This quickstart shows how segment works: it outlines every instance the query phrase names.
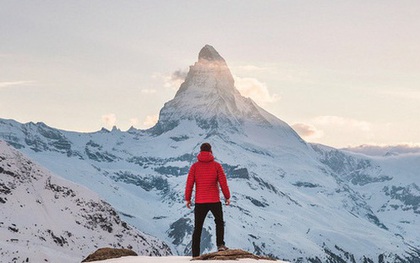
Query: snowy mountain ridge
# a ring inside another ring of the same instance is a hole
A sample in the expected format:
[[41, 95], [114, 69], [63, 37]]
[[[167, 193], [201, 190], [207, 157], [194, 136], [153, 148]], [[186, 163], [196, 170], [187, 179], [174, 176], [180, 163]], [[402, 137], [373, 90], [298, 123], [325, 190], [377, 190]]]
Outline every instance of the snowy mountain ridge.
[[367, 145], [363, 145], [356, 147], [345, 148], [341, 149], [343, 150], [364, 154], [370, 156], [394, 156], [408, 154], [413, 154], [420, 153], [420, 147], [418, 146], [409, 145], [405, 144], [399, 144], [401, 145], [385, 146]]
[[[123, 219], [143, 231], [167, 242], [175, 253], [189, 256], [193, 226], [193, 213], [184, 206], [183, 198], [186, 176], [191, 165], [196, 159], [200, 144], [206, 141], [212, 143], [214, 156], [224, 166], [232, 194], [232, 206], [224, 207], [227, 245], [244, 249], [254, 253], [297, 262], [415, 262], [420, 258], [419, 215], [420, 194], [419, 185], [420, 155], [379, 157], [369, 157], [303, 141], [291, 127], [267, 112], [250, 100], [241, 96], [234, 86], [233, 79], [225, 61], [211, 46], [205, 46], [200, 52], [198, 61], [194, 64], [173, 100], [167, 102], [161, 110], [158, 124], [149, 130], [109, 131], [103, 130], [93, 133], [81, 133], [58, 130], [41, 123], [22, 124], [12, 120], [0, 120], [0, 137], [58, 175], [91, 189], [116, 208]], [[214, 251], [214, 227], [211, 220], [206, 220], [202, 244], [203, 251]]]
[[[136, 256], [138, 257], [133, 256], [131, 257], [122, 257], [124, 258], [106, 260], [98, 262], [99, 263], [186, 263], [191, 262], [191, 257], [183, 256], [170, 256], [158, 257]], [[261, 260], [249, 259], [238, 259], [240, 260], [236, 260], [233, 262], [246, 263], [271, 263], [275, 262], [280, 263], [283, 261], [281, 261]], [[211, 260], [212, 263], [215, 263], [226, 262], [226, 260]]]
[[117, 213], [111, 206], [89, 190], [57, 177], [31, 161], [16, 150], [7, 145], [4, 141], [0, 141], [0, 201], [1, 205], [0, 234], [0, 256], [1, 262], [79, 262], [87, 255], [99, 247], [105, 246], [118, 247], [126, 247], [145, 255], [167, 255], [171, 253], [167, 245], [150, 236], [139, 232], [121, 220]]

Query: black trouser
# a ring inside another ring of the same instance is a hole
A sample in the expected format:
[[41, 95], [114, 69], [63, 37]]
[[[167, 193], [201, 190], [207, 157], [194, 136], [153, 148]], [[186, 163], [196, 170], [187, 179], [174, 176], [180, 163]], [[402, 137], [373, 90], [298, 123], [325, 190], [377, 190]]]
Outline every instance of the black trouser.
[[200, 245], [202, 229], [208, 211], [211, 211], [214, 217], [216, 226], [216, 242], [217, 246], [224, 245], [224, 227], [223, 214], [221, 202], [213, 203], [195, 204], [194, 214], [195, 218], [194, 229], [192, 241], [192, 256], [196, 257], [200, 255]]

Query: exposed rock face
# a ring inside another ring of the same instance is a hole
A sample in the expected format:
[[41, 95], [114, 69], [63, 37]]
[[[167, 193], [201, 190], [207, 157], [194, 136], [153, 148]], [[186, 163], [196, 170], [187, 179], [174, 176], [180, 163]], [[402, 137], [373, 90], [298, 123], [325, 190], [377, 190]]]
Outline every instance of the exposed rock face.
[[104, 260], [115, 258], [118, 258], [126, 256], [139, 256], [135, 252], [129, 249], [125, 249], [107, 248], [100, 248], [93, 253], [91, 254], [85, 259], [81, 262], [90, 262]]
[[204, 60], [213, 61], [218, 61], [225, 62], [225, 61], [220, 55], [213, 47], [209, 45], [205, 45], [201, 50], [199, 53], [199, 60], [206, 59]]
[[193, 260], [235, 260], [247, 258], [260, 260], [261, 259], [267, 260], [271, 260], [275, 261], [276, 260], [268, 257], [258, 256], [246, 251], [239, 249], [229, 249], [229, 250], [204, 254], [198, 257], [193, 258]]

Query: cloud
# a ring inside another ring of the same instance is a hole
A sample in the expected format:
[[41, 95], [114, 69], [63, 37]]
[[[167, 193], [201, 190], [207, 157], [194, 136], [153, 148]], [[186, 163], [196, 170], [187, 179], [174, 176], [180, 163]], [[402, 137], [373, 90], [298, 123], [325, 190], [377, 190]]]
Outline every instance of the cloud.
[[[293, 125], [292, 127], [303, 137], [309, 136], [310, 141], [327, 145], [339, 148], [352, 148], [356, 147], [357, 149], [352, 151], [359, 150], [360, 145], [366, 145], [378, 147], [386, 147], [386, 150], [382, 149], [379, 150], [375, 148], [363, 149], [372, 152], [385, 152], [389, 151], [396, 152], [409, 152], [420, 147], [419, 143], [416, 144], [416, 137], [412, 127], [412, 123], [393, 123], [373, 121], [369, 121], [339, 116], [334, 116], [328, 115], [326, 116], [318, 116], [310, 119], [306, 119], [299, 122], [309, 126]], [[317, 135], [317, 133], [311, 130], [322, 131], [322, 137]]]
[[[336, 147], [345, 147], [345, 145], [357, 145], [361, 144], [360, 142], [366, 143], [367, 142], [373, 142], [381, 140], [386, 132], [383, 126], [376, 123], [372, 123], [362, 120], [338, 116], [325, 115], [327, 116], [318, 116], [302, 122], [306, 123], [315, 127], [323, 132], [322, 138], [311, 137], [313, 143], [314, 142], [320, 143]], [[344, 146], [342, 142], [346, 142]]]
[[183, 82], [184, 82], [186, 77], [187, 77], [188, 72], [186, 71], [178, 70], [174, 72], [173, 72], [166, 83], [170, 85], [170, 87], [175, 87], [173, 88], [178, 89]]
[[319, 125], [329, 126], [333, 126], [339, 128], [343, 128], [349, 130], [359, 130], [365, 132], [370, 132], [372, 129], [372, 124], [368, 122], [354, 119], [341, 117], [337, 116], [319, 116], [315, 118], [314, 118], [313, 122]]
[[143, 122], [143, 125], [147, 128], [154, 126], [158, 121], [158, 115], [148, 115]]
[[178, 89], [185, 80], [186, 77], [188, 73], [188, 71], [182, 70], [177, 70], [171, 73], [172, 74], [162, 75], [162, 76], [164, 83], [164, 87], [169, 88], [176, 90]]
[[172, 73], [172, 79], [175, 80], [185, 80], [185, 79], [187, 76], [188, 72], [183, 70], [178, 70]]
[[280, 96], [276, 94], [270, 94], [267, 87], [265, 83], [263, 83], [258, 80], [254, 78], [243, 78], [235, 76], [235, 86], [243, 96], [252, 98], [257, 104], [264, 105], [268, 103], [272, 103], [280, 100]]
[[275, 79], [277, 82], [299, 84], [314, 84], [320, 76], [312, 76], [308, 70], [299, 66], [292, 67], [288, 64], [272, 63], [261, 65], [250, 65], [252, 64], [244, 65], [240, 65], [232, 67], [232, 71], [235, 75], [255, 77], [260, 76], [266, 78]]
[[188, 71], [184, 70], [177, 70], [173, 72], [168, 74], [158, 73], [154, 73], [152, 76], [153, 79], [155, 79], [163, 81], [163, 85], [165, 88], [169, 88], [175, 90], [177, 90], [184, 81], [188, 73]]
[[320, 138], [324, 136], [324, 132], [321, 130], [319, 130], [315, 127], [311, 125], [300, 123], [295, 123], [297, 124], [293, 124], [292, 127], [299, 135], [305, 139], [316, 139]]
[[102, 121], [107, 127], [111, 127], [115, 126], [117, 119], [115, 114], [113, 113], [109, 113], [111, 114], [102, 115]]
[[4, 88], [14, 86], [25, 86], [35, 83], [35, 81], [12, 81], [8, 82], [0, 82], [0, 88]]

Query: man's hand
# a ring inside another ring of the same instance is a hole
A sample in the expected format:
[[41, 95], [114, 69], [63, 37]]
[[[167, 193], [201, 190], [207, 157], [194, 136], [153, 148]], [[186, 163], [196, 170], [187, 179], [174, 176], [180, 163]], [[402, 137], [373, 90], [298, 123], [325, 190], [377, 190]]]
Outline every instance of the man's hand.
[[191, 201], [186, 201], [186, 207], [189, 209], [191, 209]]
[[230, 199], [226, 199], [225, 201], [225, 205], [229, 206], [230, 204]]

